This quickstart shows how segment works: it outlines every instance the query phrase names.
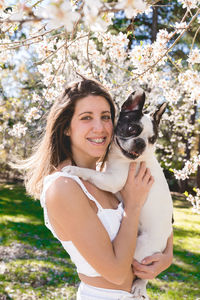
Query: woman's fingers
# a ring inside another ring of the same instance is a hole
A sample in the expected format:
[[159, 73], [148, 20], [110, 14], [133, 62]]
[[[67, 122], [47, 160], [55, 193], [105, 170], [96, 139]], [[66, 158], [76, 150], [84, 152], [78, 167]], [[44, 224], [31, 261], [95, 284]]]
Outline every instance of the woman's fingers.
[[154, 177], [152, 176], [151, 175], [148, 182], [148, 186], [151, 187], [154, 182]]
[[127, 181], [127, 183], [132, 183], [134, 179], [136, 172], [137, 163], [135, 162], [131, 162], [131, 163], [129, 167], [129, 171]]
[[145, 176], [146, 170], [146, 163], [145, 162], [141, 162], [139, 168], [137, 175], [135, 176], [137, 179], [141, 179]]
[[142, 180], [144, 184], [147, 184], [149, 188], [150, 187], [152, 187], [150, 186], [154, 183], [154, 179], [153, 176], [152, 176], [149, 168], [146, 168], [146, 164], [145, 162], [141, 162], [139, 171], [137, 175], [138, 179]]
[[146, 168], [145, 172], [142, 179], [143, 179], [144, 182], [147, 183], [149, 182], [151, 176], [150, 169], [148, 168]]
[[155, 253], [152, 255], [144, 258], [141, 263], [144, 265], [148, 265], [152, 264], [152, 263], [160, 260], [160, 256], [161, 256], [160, 252], [156, 253]]
[[151, 175], [150, 169], [148, 168], [146, 168], [146, 164], [145, 162], [141, 162], [138, 170], [137, 175], [136, 173], [137, 163], [136, 162], [132, 162], [130, 165], [129, 170], [129, 174], [127, 182], [132, 182], [133, 179], [136, 179], [142, 181], [147, 184], [148, 183], [151, 181], [152, 181], [153, 177]]

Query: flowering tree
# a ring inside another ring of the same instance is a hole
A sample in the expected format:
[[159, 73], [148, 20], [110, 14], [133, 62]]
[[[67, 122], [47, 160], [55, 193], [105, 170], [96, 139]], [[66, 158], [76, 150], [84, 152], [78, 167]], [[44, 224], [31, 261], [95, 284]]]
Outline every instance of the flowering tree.
[[[129, 0], [107, 1], [99, 0], [69, 1], [65, 0], [33, 1], [17, 1], [16, 5], [9, 5], [9, 1], [0, 1], [0, 34], [1, 38], [0, 47], [0, 65], [1, 69], [0, 88], [0, 118], [1, 126], [0, 136], [1, 142], [0, 149], [1, 165], [14, 153], [24, 157], [28, 155], [35, 140], [42, 131], [44, 122], [43, 117], [55, 99], [60, 93], [65, 83], [74, 80], [80, 75], [100, 80], [111, 92], [118, 106], [138, 86], [142, 86], [146, 92], [148, 111], [154, 110], [156, 105], [164, 101], [168, 101], [168, 109], [163, 118], [164, 122], [160, 132], [160, 140], [158, 146], [158, 152], [161, 156], [163, 167], [173, 171], [177, 179], [185, 179], [195, 172], [200, 164], [198, 146], [196, 142], [199, 132], [198, 111], [200, 99], [200, 78], [199, 74], [200, 50], [196, 47], [200, 29], [200, 0], [178, 0], [184, 13], [181, 19], [158, 32], [153, 42], [130, 43], [129, 35], [134, 35], [134, 19], [142, 13], [144, 17], [152, 12], [152, 8], [156, 7], [158, 1]], [[184, 60], [175, 58], [174, 49], [178, 49], [183, 35], [192, 28], [194, 32], [189, 50]], [[121, 16], [125, 17], [131, 26], [125, 33], [120, 32], [113, 34], [111, 29], [114, 21]], [[195, 211], [199, 213], [199, 189], [196, 196], [186, 194], [193, 205]], [[171, 5], [169, 0], [166, 5]]]

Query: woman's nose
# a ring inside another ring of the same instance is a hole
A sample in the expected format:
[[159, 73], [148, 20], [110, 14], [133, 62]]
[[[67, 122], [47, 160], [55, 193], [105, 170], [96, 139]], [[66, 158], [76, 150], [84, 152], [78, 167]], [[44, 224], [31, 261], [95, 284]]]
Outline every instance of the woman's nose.
[[93, 127], [94, 130], [97, 131], [102, 131], [104, 129], [104, 125], [102, 121], [103, 120], [94, 120]]

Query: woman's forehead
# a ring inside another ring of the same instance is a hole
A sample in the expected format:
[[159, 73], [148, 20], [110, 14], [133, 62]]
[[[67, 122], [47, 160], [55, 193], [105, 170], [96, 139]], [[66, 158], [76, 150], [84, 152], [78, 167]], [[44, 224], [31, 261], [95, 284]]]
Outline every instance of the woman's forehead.
[[75, 109], [75, 113], [80, 113], [86, 111], [91, 111], [89, 112], [96, 111], [109, 111], [110, 113], [110, 105], [107, 100], [103, 97], [101, 96], [89, 95], [89, 96], [79, 99], [76, 104]]

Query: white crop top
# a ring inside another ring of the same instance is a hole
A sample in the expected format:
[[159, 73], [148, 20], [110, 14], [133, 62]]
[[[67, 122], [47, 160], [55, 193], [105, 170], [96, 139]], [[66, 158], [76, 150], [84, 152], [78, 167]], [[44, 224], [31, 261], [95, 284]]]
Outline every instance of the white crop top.
[[94, 201], [98, 209], [97, 215], [103, 225], [108, 233], [109, 237], [110, 237], [111, 241], [115, 238], [118, 232], [121, 222], [124, 210], [123, 207], [122, 202], [120, 202], [117, 209], [106, 209], [102, 208], [98, 202], [88, 191], [80, 179], [76, 176], [67, 173], [64, 167], [60, 172], [56, 172], [52, 174], [47, 176], [44, 178], [43, 189], [40, 199], [41, 205], [44, 211], [44, 220], [47, 227], [52, 233], [61, 243], [70, 256], [71, 259], [75, 265], [78, 273], [81, 273], [87, 276], [93, 277], [102, 276], [96, 272], [94, 268], [87, 262], [74, 245], [71, 241], [62, 241], [59, 239], [50, 223], [45, 202], [45, 194], [47, 190], [54, 180], [55, 180], [59, 177], [67, 177], [71, 178], [77, 182], [83, 191], [90, 200]]

